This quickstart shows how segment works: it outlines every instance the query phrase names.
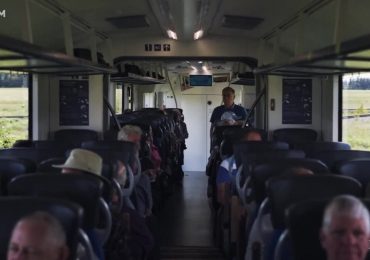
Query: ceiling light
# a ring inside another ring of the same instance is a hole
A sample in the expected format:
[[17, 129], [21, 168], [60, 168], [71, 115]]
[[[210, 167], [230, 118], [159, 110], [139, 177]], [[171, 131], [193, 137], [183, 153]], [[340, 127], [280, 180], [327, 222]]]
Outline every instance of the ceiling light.
[[170, 30], [167, 30], [167, 33], [169, 38], [177, 40], [177, 35], [174, 31]]
[[202, 64], [204, 62], [202, 61], [198, 61], [199, 64]]
[[198, 31], [194, 33], [194, 40], [197, 40], [203, 36], [204, 32], [203, 30], [198, 30]]

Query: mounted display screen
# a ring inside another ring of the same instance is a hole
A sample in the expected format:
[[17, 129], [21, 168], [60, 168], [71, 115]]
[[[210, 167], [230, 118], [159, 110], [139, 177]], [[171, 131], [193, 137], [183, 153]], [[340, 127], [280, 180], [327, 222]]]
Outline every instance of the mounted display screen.
[[202, 86], [212, 86], [213, 80], [213, 76], [211, 75], [189, 75], [189, 84], [191, 87]]
[[76, 125], [89, 125], [89, 86], [87, 80], [60, 80], [59, 95], [59, 124], [63, 126]]
[[312, 124], [312, 79], [299, 79], [283, 79], [283, 83], [282, 118], [282, 124]]

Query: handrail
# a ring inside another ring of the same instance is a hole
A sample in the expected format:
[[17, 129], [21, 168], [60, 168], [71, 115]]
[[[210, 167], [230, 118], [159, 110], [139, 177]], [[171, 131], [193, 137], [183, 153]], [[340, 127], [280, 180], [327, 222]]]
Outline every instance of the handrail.
[[267, 84], [266, 86], [265, 84], [263, 88], [256, 98], [254, 102], [250, 108], [247, 115], [245, 120], [243, 122], [242, 127], [245, 127], [248, 121], [252, 116], [258, 104], [262, 98], [266, 93]]

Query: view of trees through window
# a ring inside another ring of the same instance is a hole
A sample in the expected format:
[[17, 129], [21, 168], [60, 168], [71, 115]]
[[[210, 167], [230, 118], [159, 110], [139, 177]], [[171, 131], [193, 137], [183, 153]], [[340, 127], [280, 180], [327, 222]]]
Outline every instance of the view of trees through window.
[[348, 74], [343, 76], [343, 100], [342, 123], [343, 127], [342, 134], [342, 141], [350, 144], [353, 149], [366, 150], [370, 150], [370, 78], [370, 73], [358, 73], [354, 74]]
[[28, 114], [29, 116], [28, 107], [28, 89], [27, 74], [19, 74], [8, 72], [0, 72], [0, 148], [4, 148], [11, 147], [15, 140], [22, 139], [28, 139]]

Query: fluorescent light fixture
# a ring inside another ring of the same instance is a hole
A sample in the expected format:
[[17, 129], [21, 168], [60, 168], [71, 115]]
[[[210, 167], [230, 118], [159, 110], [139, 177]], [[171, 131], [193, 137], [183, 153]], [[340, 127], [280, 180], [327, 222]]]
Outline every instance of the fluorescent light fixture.
[[198, 31], [194, 33], [194, 40], [197, 40], [203, 36], [204, 32], [203, 30], [198, 30]]
[[174, 31], [170, 30], [167, 30], [167, 33], [169, 38], [177, 40], [177, 35]]

